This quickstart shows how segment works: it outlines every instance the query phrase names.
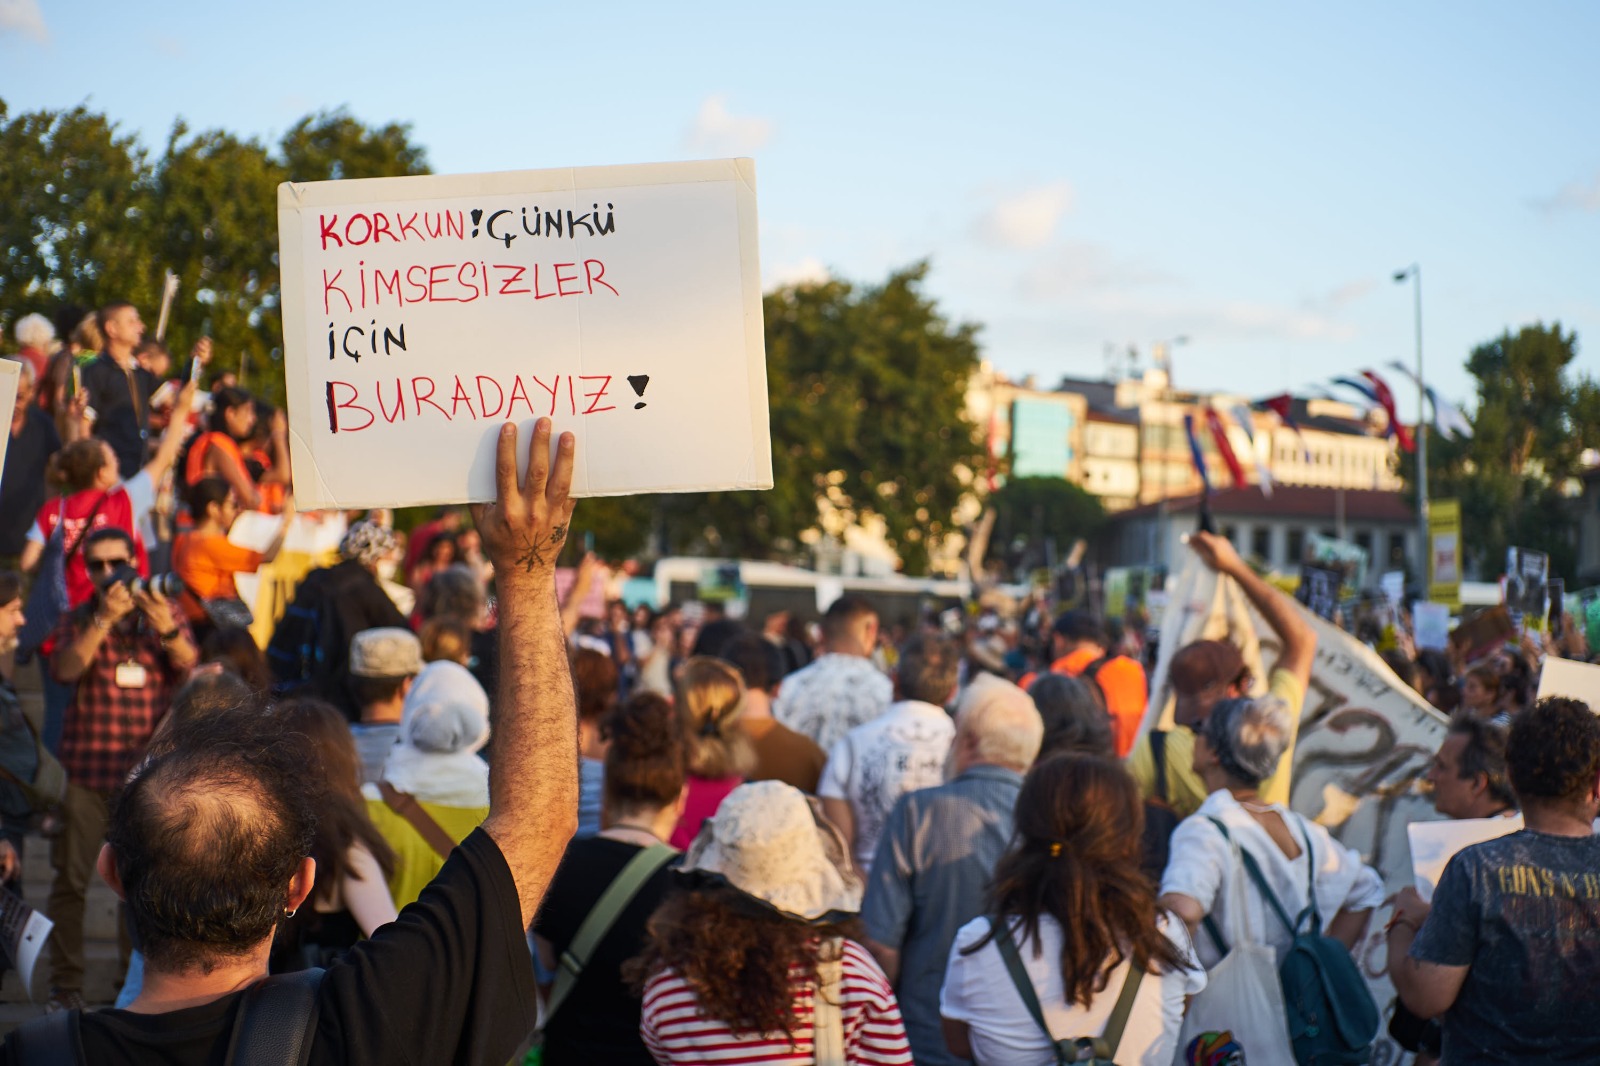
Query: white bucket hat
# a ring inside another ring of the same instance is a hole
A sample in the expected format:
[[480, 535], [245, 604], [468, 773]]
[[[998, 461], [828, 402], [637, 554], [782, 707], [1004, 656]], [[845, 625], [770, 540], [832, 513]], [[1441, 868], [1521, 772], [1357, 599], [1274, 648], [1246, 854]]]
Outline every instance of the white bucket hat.
[[686, 854], [681, 870], [709, 873], [791, 918], [809, 922], [829, 921], [860, 911], [863, 884], [850, 864], [849, 852], [838, 830], [815, 810], [800, 790], [776, 780], [742, 784], [725, 798], [712, 818], [707, 819]]

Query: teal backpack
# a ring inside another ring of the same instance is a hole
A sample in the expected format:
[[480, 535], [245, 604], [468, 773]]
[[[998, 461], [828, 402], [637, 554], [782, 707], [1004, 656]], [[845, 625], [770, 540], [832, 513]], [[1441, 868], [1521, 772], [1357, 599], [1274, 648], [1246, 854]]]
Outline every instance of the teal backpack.
[[[1344, 943], [1325, 935], [1315, 901], [1314, 876], [1317, 867], [1309, 836], [1302, 825], [1302, 837], [1312, 880], [1308, 904], [1292, 922], [1248, 850], [1238, 849], [1248, 876], [1293, 939], [1279, 970], [1290, 1040], [1299, 1066], [1362, 1066], [1371, 1062], [1373, 1043], [1379, 1033], [1380, 1013], [1367, 985]], [[1224, 955], [1228, 949], [1216, 925], [1208, 915], [1204, 927]], [[1209, 818], [1226, 839], [1232, 840], [1220, 819]]]

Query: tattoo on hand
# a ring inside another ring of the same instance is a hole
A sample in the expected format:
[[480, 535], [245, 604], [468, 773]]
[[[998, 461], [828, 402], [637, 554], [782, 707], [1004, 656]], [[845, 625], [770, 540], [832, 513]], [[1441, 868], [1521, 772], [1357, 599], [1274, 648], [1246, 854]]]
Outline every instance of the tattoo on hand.
[[535, 568], [547, 565], [543, 547], [559, 549], [568, 531], [567, 524], [559, 524], [553, 527], [544, 546], [524, 536], [526, 549], [515, 561], [531, 573]]

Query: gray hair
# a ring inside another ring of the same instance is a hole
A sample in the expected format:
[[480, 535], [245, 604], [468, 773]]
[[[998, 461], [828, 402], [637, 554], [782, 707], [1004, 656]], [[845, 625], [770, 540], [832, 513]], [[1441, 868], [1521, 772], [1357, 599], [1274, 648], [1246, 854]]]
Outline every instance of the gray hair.
[[423, 586], [418, 606], [424, 619], [445, 616], [458, 618], [470, 624], [476, 623], [483, 613], [485, 602], [484, 590], [477, 578], [467, 566], [454, 564], [433, 574]]
[[1282, 756], [1291, 743], [1292, 722], [1287, 704], [1277, 696], [1260, 698], [1234, 698], [1221, 700], [1212, 709], [1203, 729], [1203, 734], [1213, 750], [1222, 769], [1231, 777], [1247, 785], [1256, 786], [1275, 771]]
[[54, 327], [48, 318], [38, 313], [31, 313], [19, 319], [14, 328], [14, 334], [19, 346], [46, 349], [56, 337]]

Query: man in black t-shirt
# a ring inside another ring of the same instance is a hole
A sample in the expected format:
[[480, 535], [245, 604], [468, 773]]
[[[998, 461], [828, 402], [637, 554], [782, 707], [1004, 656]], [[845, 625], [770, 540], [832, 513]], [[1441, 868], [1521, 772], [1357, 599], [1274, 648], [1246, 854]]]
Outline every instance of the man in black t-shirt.
[[153, 374], [137, 364], [133, 353], [143, 336], [145, 327], [135, 306], [125, 301], [116, 301], [101, 307], [96, 319], [106, 346], [101, 353], [82, 367], [80, 378], [95, 414], [93, 433], [110, 445], [118, 460], [120, 476], [124, 479], [132, 477], [145, 464], [150, 398], [159, 382]]
[[1421, 1018], [1443, 1017], [1443, 1061], [1453, 1066], [1487, 1066], [1494, 1063], [1592, 1063], [1600, 1060], [1600, 1032], [1593, 1024], [1591, 1009], [1600, 980], [1600, 841], [1591, 828], [1600, 808], [1600, 720], [1580, 701], [1552, 697], [1520, 715], [1512, 725], [1506, 751], [1507, 771], [1524, 815], [1524, 830], [1463, 849], [1448, 861], [1429, 907], [1411, 887], [1400, 892], [1388, 934], [1389, 973], [1404, 1004]]
[[[574, 439], [563, 433], [552, 468], [549, 419], [540, 419], [532, 436], [526, 480], [517, 484], [515, 425], [502, 426], [496, 461], [497, 500], [473, 516], [498, 574], [502, 668], [491, 768], [491, 814], [454, 852], [417, 902], [329, 967], [316, 990], [308, 1063], [504, 1063], [534, 1025], [534, 977], [524, 936], [577, 822], [576, 706], [554, 588], [554, 564], [570, 525]], [[302, 736], [284, 733], [272, 714], [242, 707], [178, 725], [158, 740], [117, 801], [98, 864], [100, 873], [126, 903], [147, 963], [142, 991], [127, 1010], [99, 1011], [75, 1018], [86, 1062], [209, 1066], [223, 1061], [245, 991], [266, 977], [272, 935], [281, 916], [311, 902], [316, 865], [309, 857], [319, 797], [305, 779], [311, 757]], [[37, 1021], [8, 1036], [0, 1055], [6, 1066], [42, 1060], [24, 1045], [44, 1032]]]

